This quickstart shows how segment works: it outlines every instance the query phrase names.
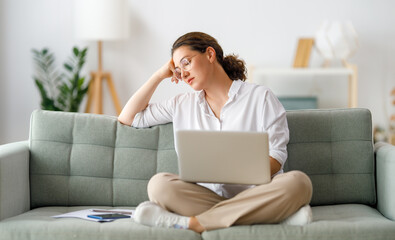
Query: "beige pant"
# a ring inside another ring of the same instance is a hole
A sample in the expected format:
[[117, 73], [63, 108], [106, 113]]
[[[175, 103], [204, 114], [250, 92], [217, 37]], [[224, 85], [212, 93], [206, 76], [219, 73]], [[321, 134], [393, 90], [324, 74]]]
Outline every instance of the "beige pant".
[[179, 179], [178, 175], [167, 173], [159, 173], [152, 177], [148, 185], [148, 194], [151, 201], [155, 202], [167, 210], [183, 216], [195, 216], [199, 222], [206, 230], [210, 230], [227, 227], [234, 225], [245, 225], [263, 223], [278, 223], [285, 219], [297, 211], [300, 207], [309, 203], [312, 195], [312, 185], [308, 176], [302, 172], [298, 171], [291, 171], [286, 173], [275, 176], [270, 183], [254, 187], [246, 190], [229, 199], [220, 196], [208, 189], [197, 184], [185, 182]]

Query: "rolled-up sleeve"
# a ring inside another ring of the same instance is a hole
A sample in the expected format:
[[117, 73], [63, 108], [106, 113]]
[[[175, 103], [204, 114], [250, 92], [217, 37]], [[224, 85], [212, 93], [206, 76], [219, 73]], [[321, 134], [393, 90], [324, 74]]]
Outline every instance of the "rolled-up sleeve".
[[263, 110], [263, 115], [264, 119], [263, 124], [263, 131], [268, 132], [269, 138], [269, 152], [270, 156], [278, 160], [283, 167], [287, 159], [287, 145], [289, 141], [289, 132], [288, 125], [286, 117], [286, 112], [284, 108], [276, 96], [270, 91], [268, 91], [266, 96], [264, 105]]
[[176, 105], [176, 96], [166, 101], [158, 103], [153, 103], [148, 105], [147, 108], [140, 112], [135, 115], [133, 122], [131, 126], [138, 128], [143, 128], [150, 127], [156, 125], [168, 123], [173, 121], [173, 118]]

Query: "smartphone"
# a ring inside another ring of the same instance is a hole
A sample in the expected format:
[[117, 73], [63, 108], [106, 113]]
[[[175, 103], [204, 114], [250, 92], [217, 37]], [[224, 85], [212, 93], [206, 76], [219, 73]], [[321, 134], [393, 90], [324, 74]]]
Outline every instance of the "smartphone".
[[96, 215], [88, 215], [88, 217], [92, 218], [105, 220], [108, 219], [116, 219], [125, 218], [129, 218], [132, 216], [121, 214], [98, 214]]

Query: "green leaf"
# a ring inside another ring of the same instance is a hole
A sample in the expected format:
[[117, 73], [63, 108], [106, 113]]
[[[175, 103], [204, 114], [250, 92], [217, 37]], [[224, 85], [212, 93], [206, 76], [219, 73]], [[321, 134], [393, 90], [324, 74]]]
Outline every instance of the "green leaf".
[[30, 50], [36, 55], [39, 55], [40, 53], [38, 50], [34, 49]]
[[55, 104], [54, 100], [48, 97], [45, 90], [44, 86], [40, 80], [36, 79], [35, 78], [35, 82], [37, 86], [42, 97], [41, 106], [42, 109], [45, 110], [51, 110], [58, 111], [60, 110]]
[[81, 57], [84, 58], [86, 56], [87, 52], [88, 49], [86, 48], [84, 48], [81, 53]]
[[89, 90], [89, 86], [87, 86], [87, 87], [83, 89], [80, 91], [81, 95], [85, 95], [88, 91]]
[[71, 92], [69, 86], [65, 83], [63, 83], [60, 87], [60, 91], [67, 94], [70, 92]]
[[79, 79], [78, 82], [78, 89], [82, 89], [81, 88], [85, 80], [85, 78], [83, 77]]
[[37, 79], [35, 79], [36, 86], [37, 86], [41, 95], [42, 99], [46, 99], [47, 97], [47, 95], [44, 87], [41, 81]]
[[64, 66], [69, 72], [72, 72], [73, 71], [73, 67], [67, 63], [65, 63]]
[[79, 51], [77, 47], [74, 47], [73, 50], [75, 56], [78, 56], [79, 55]]
[[78, 66], [80, 70], [85, 63], [85, 61], [83, 60], [81, 61], [80, 61], [78, 65]]

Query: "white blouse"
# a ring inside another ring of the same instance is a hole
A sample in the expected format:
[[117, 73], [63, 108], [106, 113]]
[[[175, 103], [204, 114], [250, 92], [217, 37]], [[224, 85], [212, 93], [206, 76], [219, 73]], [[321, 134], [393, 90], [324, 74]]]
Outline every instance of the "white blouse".
[[[132, 126], [142, 128], [165, 123], [173, 122], [174, 133], [179, 130], [244, 131], [248, 131], [267, 132], [269, 136], [269, 155], [281, 163], [282, 167], [278, 174], [283, 172], [283, 166], [287, 158], [287, 144], [289, 140], [289, 133], [285, 110], [275, 95], [267, 87], [237, 80], [233, 82], [228, 93], [229, 99], [223, 107], [221, 111], [219, 119], [216, 117], [205, 99], [205, 91], [201, 91], [181, 94], [161, 103], [157, 103], [149, 104], [147, 108], [135, 116]], [[199, 184], [210, 189], [223, 197], [229, 198], [234, 196], [244, 190], [253, 187], [253, 185], [218, 184], [204, 183]]]

